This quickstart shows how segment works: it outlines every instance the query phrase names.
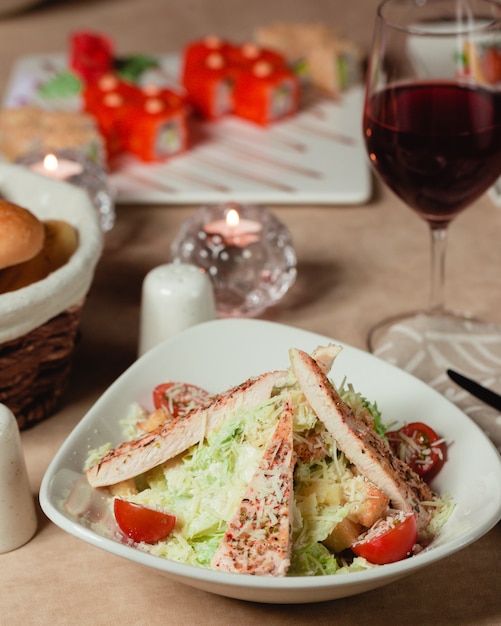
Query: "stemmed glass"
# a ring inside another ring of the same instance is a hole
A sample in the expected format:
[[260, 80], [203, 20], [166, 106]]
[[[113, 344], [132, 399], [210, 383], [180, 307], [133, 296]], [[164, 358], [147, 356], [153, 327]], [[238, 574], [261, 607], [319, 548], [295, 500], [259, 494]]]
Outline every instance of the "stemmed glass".
[[431, 233], [431, 299], [428, 309], [394, 316], [376, 325], [369, 334], [369, 349], [401, 367], [411, 357], [399, 353], [399, 341], [389, 335], [398, 325], [409, 324], [413, 334], [419, 334], [421, 347], [437, 333], [465, 332], [465, 321], [470, 319], [467, 315], [447, 310], [444, 305], [445, 256], [449, 223], [463, 210], [468, 207], [496, 181], [501, 173], [501, 7], [496, 0], [384, 0], [378, 8], [372, 49], [368, 67], [363, 122], [364, 139], [371, 163], [384, 182], [412, 209], [429, 224]]

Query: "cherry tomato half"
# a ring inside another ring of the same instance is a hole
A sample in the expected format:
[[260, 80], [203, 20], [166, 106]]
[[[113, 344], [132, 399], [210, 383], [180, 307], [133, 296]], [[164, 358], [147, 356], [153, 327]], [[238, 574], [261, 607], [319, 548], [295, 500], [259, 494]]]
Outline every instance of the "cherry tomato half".
[[191, 410], [206, 403], [210, 396], [209, 392], [197, 386], [188, 383], [172, 382], [166, 382], [155, 387], [153, 391], [153, 400], [155, 409], [164, 408], [173, 418], [183, 417]]
[[134, 503], [129, 502], [120, 498], [115, 498], [114, 503], [114, 512], [116, 521], [122, 532], [136, 542], [155, 543], [168, 536], [174, 528], [176, 521], [176, 517], [172, 515], [159, 511]]
[[417, 474], [428, 479], [436, 475], [442, 466], [445, 460], [445, 444], [443, 439], [430, 427], [420, 422], [413, 422], [404, 426], [397, 431], [391, 431], [386, 433], [391, 449], [396, 456], [407, 463]]
[[400, 514], [383, 521], [377, 522], [375, 526], [367, 532], [363, 538], [352, 544], [351, 549], [356, 555], [364, 558], [369, 562], [380, 565], [391, 563], [404, 559], [409, 556], [418, 536], [416, 519], [414, 513], [409, 512], [405, 514]]
[[501, 79], [501, 49], [494, 47], [487, 48], [481, 58], [481, 67], [484, 78], [487, 83], [493, 84], [498, 83]]

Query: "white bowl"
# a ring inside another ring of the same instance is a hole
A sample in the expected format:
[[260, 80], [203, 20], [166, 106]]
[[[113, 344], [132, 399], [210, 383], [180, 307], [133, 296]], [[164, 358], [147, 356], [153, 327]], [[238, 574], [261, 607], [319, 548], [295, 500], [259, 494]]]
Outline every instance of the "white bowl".
[[81, 302], [87, 293], [92, 281], [95, 267], [99, 259], [102, 247], [102, 235], [97, 215], [88, 194], [83, 190], [75, 186], [45, 177], [19, 165], [0, 163], [0, 196], [29, 210], [41, 220], [58, 219], [71, 223], [79, 232], [79, 246], [67, 263], [44, 279], [21, 289], [0, 296], [0, 343], [22, 336], [72, 306]]
[[77, 518], [72, 517], [61, 505], [75, 481], [82, 477], [82, 467], [88, 451], [108, 441], [116, 444], [123, 440], [119, 419], [135, 401], [149, 405], [152, 387], [167, 380], [180, 380], [196, 384], [214, 392], [222, 391], [250, 377], [270, 370], [288, 367], [288, 348], [295, 347], [308, 351], [334, 340], [312, 333], [264, 321], [236, 319], [212, 321], [190, 328], [148, 352], [119, 377], [95, 404], [71, 434], [53, 459], [43, 479], [40, 492], [41, 506], [49, 518], [67, 532], [97, 547], [157, 571], [179, 582], [223, 596], [264, 603], [308, 603], [335, 599], [364, 592], [389, 583], [450, 555], [477, 540], [494, 526], [501, 517], [501, 460], [495, 448], [478, 427], [454, 405], [419, 380], [365, 352], [346, 346], [336, 362], [331, 376], [339, 384], [345, 375], [358, 391], [378, 404], [386, 422], [424, 421], [450, 440], [448, 460], [431, 486], [442, 493], [450, 492], [456, 504], [453, 514], [431, 546], [413, 558], [361, 572], [314, 577], [274, 578], [224, 573], [177, 563], [148, 554], [90, 530]]

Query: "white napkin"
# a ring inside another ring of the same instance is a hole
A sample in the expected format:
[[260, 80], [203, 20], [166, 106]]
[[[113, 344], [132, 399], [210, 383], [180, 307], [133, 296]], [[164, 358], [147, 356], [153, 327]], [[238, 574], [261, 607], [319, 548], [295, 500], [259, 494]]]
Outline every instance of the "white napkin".
[[81, 302], [87, 293], [92, 282], [95, 267], [100, 257], [103, 242], [101, 230], [96, 212], [87, 193], [83, 190], [73, 185], [44, 177], [18, 165], [0, 163], [0, 195], [6, 199], [27, 208], [41, 220], [60, 219], [68, 222], [79, 230], [79, 246], [68, 262], [43, 280], [18, 290], [2, 295], [0, 299], [0, 343], [17, 338], [29, 332], [70, 307]]
[[[430, 318], [424, 314], [411, 321], [404, 320], [391, 328], [380, 342], [374, 354], [398, 366], [424, 381], [437, 390], [461, 409], [481, 428], [501, 452], [501, 413], [490, 407], [451, 381], [446, 373], [447, 369], [453, 369], [464, 375], [501, 394], [501, 327], [492, 324], [488, 325], [471, 320], [466, 320], [455, 327], [454, 331], [449, 330], [438, 322], [430, 329]], [[398, 361], [392, 355], [392, 350], [398, 347]]]

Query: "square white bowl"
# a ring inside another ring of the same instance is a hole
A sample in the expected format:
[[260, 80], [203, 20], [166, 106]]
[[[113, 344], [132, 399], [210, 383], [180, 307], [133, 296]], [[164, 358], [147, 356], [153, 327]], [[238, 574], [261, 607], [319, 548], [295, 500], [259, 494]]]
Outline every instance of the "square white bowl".
[[148, 554], [120, 542], [112, 537], [89, 530], [82, 521], [65, 510], [63, 502], [75, 482], [82, 478], [82, 469], [88, 450], [109, 442], [116, 445], [124, 439], [119, 421], [135, 401], [151, 409], [151, 391], [155, 385], [170, 380], [190, 382], [214, 392], [220, 392], [249, 378], [271, 370], [289, 368], [288, 349], [294, 347], [310, 352], [319, 345], [337, 341], [330, 338], [283, 325], [257, 320], [234, 319], [213, 321], [190, 328], [148, 352], [117, 379], [89, 411], [55, 455], [43, 479], [40, 492], [41, 506], [49, 518], [68, 533], [106, 551], [155, 570], [179, 582], [220, 595], [250, 601], [272, 603], [308, 603], [335, 599], [364, 592], [382, 586], [446, 557], [474, 542], [491, 529], [501, 518], [501, 459], [494, 446], [483, 433], [464, 413], [438, 393], [410, 375], [367, 353], [346, 345], [334, 365], [331, 378], [339, 384], [345, 376], [363, 396], [377, 403], [385, 422], [425, 421], [449, 441], [447, 461], [431, 486], [441, 493], [450, 493], [456, 504], [453, 514], [431, 546], [412, 558], [360, 572], [314, 577], [296, 577], [274, 578], [224, 573], [182, 564]]

